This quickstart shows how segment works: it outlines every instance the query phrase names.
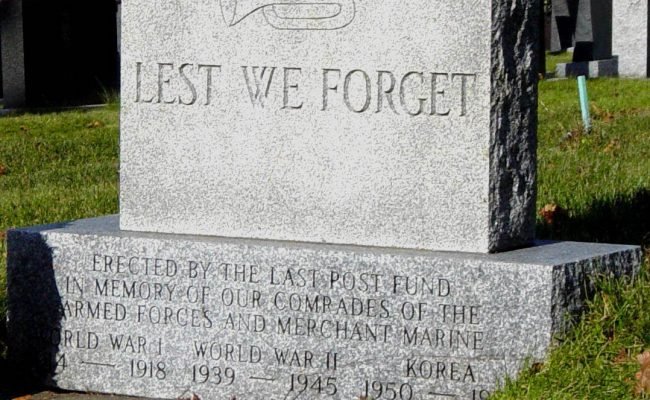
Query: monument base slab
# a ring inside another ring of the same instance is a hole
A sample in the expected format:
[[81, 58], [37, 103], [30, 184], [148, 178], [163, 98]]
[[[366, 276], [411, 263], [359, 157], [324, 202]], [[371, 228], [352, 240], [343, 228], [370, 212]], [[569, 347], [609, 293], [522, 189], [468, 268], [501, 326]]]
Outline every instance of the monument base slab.
[[11, 230], [8, 235], [9, 353], [14, 363], [52, 385], [65, 389], [164, 398], [243, 399], [484, 399], [508, 376], [515, 376], [526, 362], [544, 358], [555, 337], [580, 310], [592, 292], [594, 276], [635, 276], [641, 261], [641, 250], [633, 246], [562, 242], [541, 242], [530, 248], [496, 254], [436, 252], [119, 231], [117, 215], [56, 225]]
[[556, 65], [556, 78], [565, 78], [583, 75], [590, 78], [607, 77], [613, 77], [618, 76], [618, 61], [615, 57], [611, 59], [590, 61], [588, 62], [583, 62], [561, 63]]

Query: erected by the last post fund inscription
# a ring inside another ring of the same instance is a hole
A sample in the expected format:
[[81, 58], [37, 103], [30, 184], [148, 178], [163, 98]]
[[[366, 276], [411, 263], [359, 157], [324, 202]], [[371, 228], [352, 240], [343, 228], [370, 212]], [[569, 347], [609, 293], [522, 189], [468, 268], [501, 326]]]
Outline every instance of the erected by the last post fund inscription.
[[124, 3], [122, 60], [121, 229], [130, 230], [438, 250], [488, 252], [530, 245], [533, 234], [536, 78], [530, 66], [535, 55], [530, 4], [526, 2], [474, 0], [446, 1], [415, 0], [410, 2], [358, 0], [281, 2], [253, 0], [190, 1], [132, 0]]

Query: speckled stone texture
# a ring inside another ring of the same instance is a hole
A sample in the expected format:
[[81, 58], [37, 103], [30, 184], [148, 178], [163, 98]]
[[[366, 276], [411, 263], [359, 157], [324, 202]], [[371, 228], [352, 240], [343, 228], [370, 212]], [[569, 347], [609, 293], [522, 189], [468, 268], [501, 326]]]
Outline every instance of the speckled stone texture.
[[406, 1], [341, 0], [337, 2], [298, 2], [292, 5], [250, 0], [202, 0], [171, 2], [164, 0], [129, 0], [122, 4], [121, 229], [129, 230], [437, 250], [492, 252], [528, 245], [533, 241], [535, 190], [536, 73], [537, 1], [512, 0]]
[[24, 54], [23, 17], [22, 5], [24, 0], [3, 0], [0, 9], [0, 47], [2, 54], [0, 58], [3, 77], [2, 81], [3, 89], [3, 104], [4, 108], [24, 107], [26, 99], [25, 65]]
[[650, 7], [647, 0], [613, 0], [613, 54], [618, 57], [619, 71], [620, 76], [641, 78], [650, 77]]
[[195, 394], [204, 399], [340, 399], [379, 398], [379, 392], [400, 399], [483, 399], [507, 376], [514, 376], [525, 360], [543, 359], [556, 333], [562, 333], [568, 316], [577, 314], [592, 289], [591, 279], [597, 275], [632, 276], [637, 273], [642, 253], [637, 246], [573, 243], [539, 243], [531, 248], [492, 255], [449, 252], [434, 252], [127, 232], [119, 230], [116, 216], [57, 225], [13, 230], [8, 233], [9, 344], [12, 366], [24, 366], [53, 385], [67, 389], [175, 399]]

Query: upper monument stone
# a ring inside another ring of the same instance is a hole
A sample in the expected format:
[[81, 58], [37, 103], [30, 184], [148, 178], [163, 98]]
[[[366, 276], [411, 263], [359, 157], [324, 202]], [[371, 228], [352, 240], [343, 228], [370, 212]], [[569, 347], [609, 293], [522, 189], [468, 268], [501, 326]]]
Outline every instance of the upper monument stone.
[[123, 3], [121, 183], [121, 229], [129, 230], [475, 252], [498, 251], [531, 243], [534, 229], [536, 92], [535, 59], [535, 6], [526, 1], [506, 0], [410, 1], [340, 0], [336, 1], [206, 0], [171, 2], [160, 0], [130, 0]]

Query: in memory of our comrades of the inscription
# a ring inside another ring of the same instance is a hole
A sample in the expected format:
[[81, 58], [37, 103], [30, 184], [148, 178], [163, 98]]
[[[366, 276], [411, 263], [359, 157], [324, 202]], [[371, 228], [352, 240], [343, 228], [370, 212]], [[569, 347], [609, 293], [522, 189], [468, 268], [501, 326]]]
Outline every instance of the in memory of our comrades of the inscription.
[[[343, 0], [339, 1], [298, 1], [238, 0], [177, 2], [130, 0], [124, 7], [122, 66], [121, 228], [127, 230], [195, 234], [437, 250], [496, 251], [531, 244], [534, 215], [534, 101], [536, 94], [534, 75], [523, 72], [516, 92], [501, 92], [506, 75], [493, 40], [492, 1], [461, 0], [456, 2]], [[527, 65], [526, 42], [517, 44], [522, 69]], [[503, 190], [503, 181], [512, 182], [515, 190]], [[513, 115], [512, 101], [524, 102]], [[517, 163], [517, 171], [499, 166]]]
[[[525, 0], [286, 0], [123, 0], [120, 215], [9, 231], [8, 236], [8, 335], [11, 364], [58, 388], [174, 399], [271, 400], [344, 399], [373, 400], [483, 400], [529, 360], [543, 360], [553, 338], [581, 308], [596, 275], [632, 276], [638, 269], [642, 252], [635, 246], [574, 243], [532, 243], [534, 229], [536, 90], [536, 2]], [[519, 250], [487, 253], [529, 245]]]

